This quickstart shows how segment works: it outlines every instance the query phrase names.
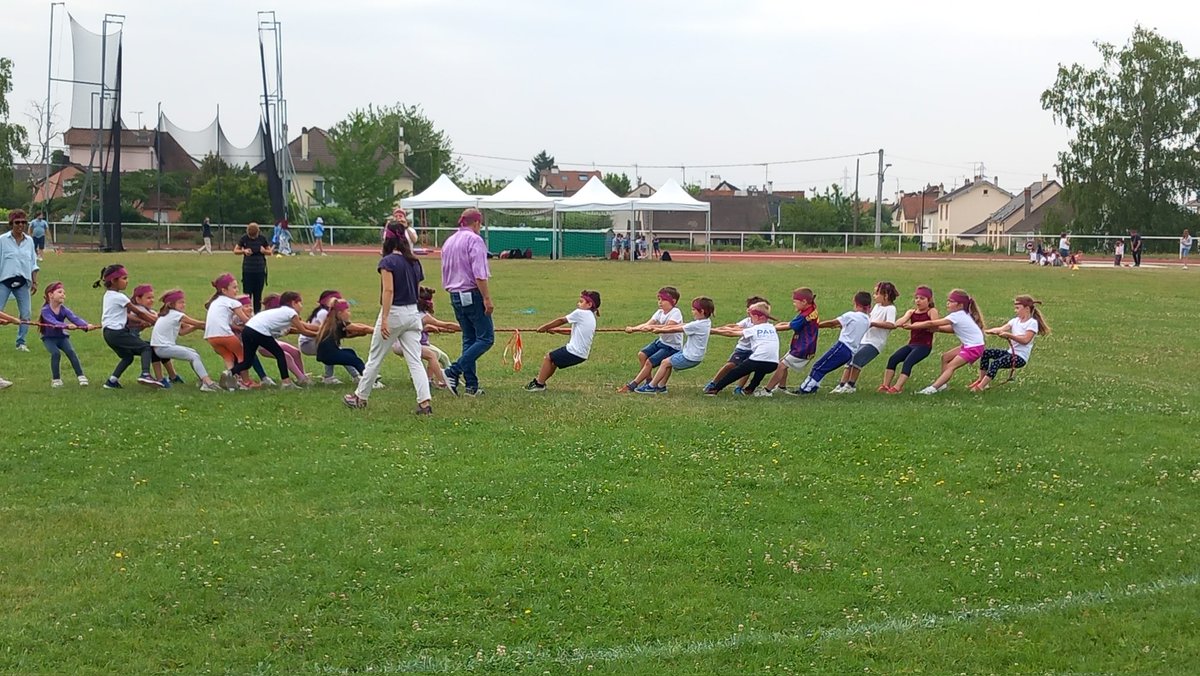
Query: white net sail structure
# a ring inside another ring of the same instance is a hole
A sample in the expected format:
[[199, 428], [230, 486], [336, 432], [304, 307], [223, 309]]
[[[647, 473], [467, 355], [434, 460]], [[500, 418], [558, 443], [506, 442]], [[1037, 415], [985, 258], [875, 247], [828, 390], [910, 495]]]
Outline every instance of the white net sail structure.
[[[113, 109], [113, 95], [117, 82], [117, 58], [122, 34], [118, 29], [106, 36], [86, 29], [70, 16], [73, 58], [72, 93], [70, 125], [75, 128], [92, 129], [105, 128], [111, 125]], [[101, 101], [102, 82], [106, 93]]]
[[252, 168], [264, 160], [261, 127], [257, 129], [253, 138], [249, 144], [244, 146], [236, 146], [228, 140], [218, 118], [214, 119], [209, 125], [200, 130], [187, 130], [175, 124], [164, 114], [161, 121], [161, 130], [172, 137], [188, 154], [197, 164], [209, 155], [219, 156], [226, 163], [233, 166], [247, 165]]

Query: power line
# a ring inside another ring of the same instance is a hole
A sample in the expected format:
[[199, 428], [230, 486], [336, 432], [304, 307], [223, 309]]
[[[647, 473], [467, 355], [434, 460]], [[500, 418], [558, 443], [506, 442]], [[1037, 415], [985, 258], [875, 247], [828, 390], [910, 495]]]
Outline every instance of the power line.
[[[743, 168], [750, 167], [766, 167], [776, 165], [787, 165], [853, 158], [876, 154], [877, 150], [869, 152], [820, 157], [773, 161], [746, 162], [736, 163], [710, 163], [648, 164], [640, 163], [632, 164], [589, 162], [578, 162], [556, 161], [557, 165], [567, 167], [590, 167], [644, 169], [678, 169], [682, 168], [701, 169]], [[475, 158], [499, 161], [519, 162], [523, 164], [529, 164], [532, 158], [517, 158], [462, 152], [454, 152], [461, 157]]]

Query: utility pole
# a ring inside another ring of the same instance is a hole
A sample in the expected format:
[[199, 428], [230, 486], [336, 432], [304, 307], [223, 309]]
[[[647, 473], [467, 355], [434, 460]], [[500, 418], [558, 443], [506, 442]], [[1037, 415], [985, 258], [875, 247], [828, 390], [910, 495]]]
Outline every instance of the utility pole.
[[884, 181], [884, 175], [886, 168], [891, 166], [890, 164], [885, 167], [884, 160], [884, 149], [878, 151], [877, 193], [875, 209], [875, 248], [880, 250], [881, 246], [882, 201]]
[[859, 206], [859, 184], [860, 174], [861, 156], [856, 161], [855, 183], [853, 200], [854, 202], [854, 208], [852, 224], [852, 231], [856, 233], [859, 220], [859, 214], [858, 210]]

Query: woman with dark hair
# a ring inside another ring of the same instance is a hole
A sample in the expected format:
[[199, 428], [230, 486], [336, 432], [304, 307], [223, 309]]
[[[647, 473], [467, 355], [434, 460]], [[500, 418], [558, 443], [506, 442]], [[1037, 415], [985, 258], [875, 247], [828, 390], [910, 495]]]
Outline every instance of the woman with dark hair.
[[375, 324], [367, 361], [356, 391], [343, 397], [344, 404], [351, 408], [365, 408], [384, 360], [393, 342], [399, 340], [416, 392], [418, 405], [416, 412], [419, 416], [432, 414], [429, 379], [421, 359], [420, 337], [422, 330], [422, 315], [417, 306], [420, 283], [423, 279], [423, 270], [401, 223], [389, 223], [385, 231], [381, 259], [376, 267], [380, 277], [380, 297], [381, 309]]
[[252, 305], [254, 312], [258, 313], [261, 309], [263, 291], [267, 283], [267, 257], [273, 254], [274, 249], [262, 234], [257, 223], [252, 222], [248, 224], [246, 234], [241, 237], [233, 249], [234, 254], [243, 256], [242, 267], [242, 290], [252, 297]]

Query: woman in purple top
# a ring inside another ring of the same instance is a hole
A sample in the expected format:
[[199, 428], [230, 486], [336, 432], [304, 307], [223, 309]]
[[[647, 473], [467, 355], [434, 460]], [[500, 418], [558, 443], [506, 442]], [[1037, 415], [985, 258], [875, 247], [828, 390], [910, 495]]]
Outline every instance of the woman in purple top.
[[383, 255], [377, 267], [380, 278], [380, 295], [381, 309], [375, 325], [367, 361], [355, 392], [346, 395], [343, 400], [349, 408], [365, 408], [373, 387], [389, 348], [394, 340], [399, 340], [416, 391], [418, 406], [416, 412], [419, 416], [432, 414], [429, 380], [421, 360], [420, 336], [423, 329], [421, 313], [417, 306], [419, 285], [423, 278], [422, 268], [402, 227], [398, 224], [389, 224], [385, 234], [382, 250]]
[[50, 355], [52, 377], [51, 386], [57, 388], [62, 386], [60, 367], [61, 355], [66, 355], [76, 375], [80, 386], [86, 386], [90, 383], [84, 373], [76, 353], [67, 334], [67, 330], [80, 329], [86, 331], [96, 328], [74, 314], [65, 304], [65, 289], [62, 282], [56, 281], [47, 286], [44, 292], [45, 303], [42, 307], [39, 322], [42, 342]]

